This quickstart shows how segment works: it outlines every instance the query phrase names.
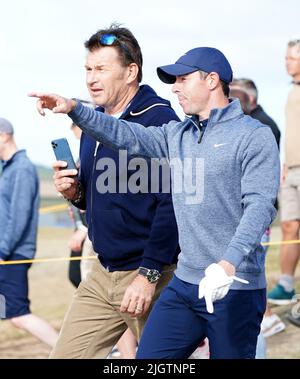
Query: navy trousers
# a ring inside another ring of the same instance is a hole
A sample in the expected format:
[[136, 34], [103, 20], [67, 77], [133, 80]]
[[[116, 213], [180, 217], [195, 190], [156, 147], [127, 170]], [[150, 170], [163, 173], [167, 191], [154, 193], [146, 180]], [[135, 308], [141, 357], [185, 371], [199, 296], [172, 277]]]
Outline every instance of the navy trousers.
[[214, 302], [214, 314], [209, 314], [206, 309], [205, 299], [198, 299], [198, 286], [182, 281], [175, 276], [165, 289], [156, 303], [147, 321], [142, 335], [137, 354], [137, 359], [184, 359], [190, 356], [204, 338], [208, 336], [211, 359], [254, 359], [255, 355], [258, 335], [260, 331], [260, 326], [266, 306], [266, 289], [252, 290], [230, 290], [223, 299]]

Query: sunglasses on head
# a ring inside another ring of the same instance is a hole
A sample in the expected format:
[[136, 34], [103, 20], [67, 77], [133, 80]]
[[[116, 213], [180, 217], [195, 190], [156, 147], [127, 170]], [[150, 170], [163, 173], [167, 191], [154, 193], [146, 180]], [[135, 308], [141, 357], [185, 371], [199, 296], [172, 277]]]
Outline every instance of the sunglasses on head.
[[106, 46], [113, 46], [116, 41], [118, 44], [125, 53], [130, 60], [133, 61], [132, 56], [129, 50], [125, 44], [121, 41], [120, 40], [116, 35], [112, 34], [104, 34], [100, 36], [99, 41], [101, 45]]

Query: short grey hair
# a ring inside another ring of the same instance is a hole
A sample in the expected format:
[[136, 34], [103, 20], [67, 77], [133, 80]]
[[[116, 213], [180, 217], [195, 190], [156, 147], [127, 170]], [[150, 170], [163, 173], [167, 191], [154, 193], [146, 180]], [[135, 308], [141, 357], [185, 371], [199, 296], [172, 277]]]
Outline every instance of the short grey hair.
[[300, 39], [294, 39], [296, 40], [292, 40], [288, 42], [288, 47], [291, 47], [298, 46], [299, 50], [300, 48]]
[[247, 94], [248, 96], [252, 96], [255, 100], [257, 103], [258, 95], [258, 91], [256, 86], [253, 80], [246, 78], [235, 78], [230, 85], [230, 88], [237, 88], [241, 90]]
[[14, 129], [12, 125], [8, 120], [4, 118], [0, 118], [0, 133], [4, 133], [6, 134], [13, 135], [14, 133]]
[[200, 70], [198, 71], [200, 75], [200, 77], [203, 81], [204, 80], [206, 79], [209, 74], [210, 73], [208, 73], [204, 71]]

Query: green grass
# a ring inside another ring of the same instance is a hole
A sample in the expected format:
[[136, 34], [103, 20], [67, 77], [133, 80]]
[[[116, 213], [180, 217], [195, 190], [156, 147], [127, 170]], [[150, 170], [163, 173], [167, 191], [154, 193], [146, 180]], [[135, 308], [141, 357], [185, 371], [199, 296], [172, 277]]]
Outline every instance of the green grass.
[[66, 204], [66, 200], [65, 200], [61, 198], [57, 197], [58, 198], [41, 198], [40, 204], [40, 208], [51, 206], [55, 205]]

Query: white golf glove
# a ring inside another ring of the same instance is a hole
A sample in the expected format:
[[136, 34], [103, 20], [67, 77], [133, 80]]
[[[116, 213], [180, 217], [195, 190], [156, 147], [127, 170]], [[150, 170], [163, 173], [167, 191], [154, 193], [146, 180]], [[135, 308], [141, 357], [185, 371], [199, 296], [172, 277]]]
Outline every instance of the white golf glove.
[[199, 299], [205, 298], [207, 311], [209, 313], [213, 313], [214, 309], [213, 306], [213, 302], [220, 299], [224, 298], [228, 292], [230, 287], [234, 280], [238, 281], [245, 284], [249, 284], [249, 282], [243, 279], [241, 279], [235, 276], [228, 276], [223, 268], [219, 264], [213, 263], [206, 268], [205, 273], [205, 277], [200, 281], [199, 286]]

